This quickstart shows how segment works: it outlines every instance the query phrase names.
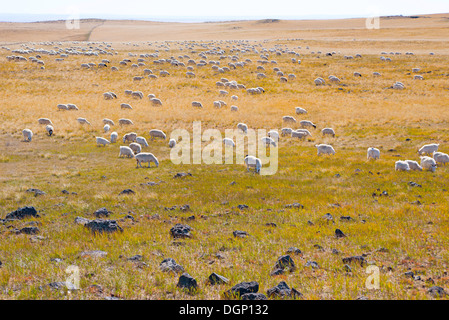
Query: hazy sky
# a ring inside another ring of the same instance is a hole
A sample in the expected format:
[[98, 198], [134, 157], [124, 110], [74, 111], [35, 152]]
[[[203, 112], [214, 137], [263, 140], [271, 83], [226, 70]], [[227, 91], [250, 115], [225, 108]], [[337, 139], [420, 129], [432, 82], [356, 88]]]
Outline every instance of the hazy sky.
[[78, 0], [74, 1], [60, 0], [47, 0], [41, 1], [27, 0], [19, 1], [1, 1], [0, 14], [14, 13], [27, 14], [66, 14], [78, 11], [83, 16], [87, 14], [119, 15], [164, 16], [261, 16], [269, 17], [284, 16], [326, 16], [330, 15], [354, 17], [378, 15], [408, 15], [412, 14], [445, 13], [449, 12], [449, 0], [377, 0], [373, 1], [355, 0], [250, 0], [161, 0], [154, 1], [150, 0], [144, 1], [140, 0]]

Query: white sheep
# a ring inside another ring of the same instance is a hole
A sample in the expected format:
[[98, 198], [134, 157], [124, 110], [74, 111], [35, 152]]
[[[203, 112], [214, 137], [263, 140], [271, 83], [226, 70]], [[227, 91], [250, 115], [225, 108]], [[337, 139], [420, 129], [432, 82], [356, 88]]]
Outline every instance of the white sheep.
[[82, 125], [86, 124], [91, 125], [91, 124], [87, 119], [83, 118], [79, 117], [81, 118], [77, 118], [78, 123], [82, 124]]
[[162, 101], [160, 99], [156, 98], [151, 98], [150, 100], [153, 106], [162, 106]]
[[308, 127], [312, 127], [316, 129], [317, 126], [310, 121], [306, 120], [302, 120], [301, 122], [300, 120], [300, 126], [303, 128]]
[[225, 138], [223, 139], [223, 143], [226, 147], [227, 146], [235, 147], [235, 145], [234, 141], [230, 138]]
[[438, 151], [439, 144], [426, 144], [428, 145], [424, 145], [418, 150], [418, 154], [420, 155], [425, 154], [431, 155], [434, 152]]
[[230, 111], [235, 112], [237, 112], [238, 111], [238, 107], [234, 105], [232, 105], [230, 109]]
[[149, 145], [147, 141], [144, 137], [140, 136], [139, 136], [137, 137], [136, 138], [136, 142], [145, 147], [148, 147]]
[[68, 110], [79, 110], [79, 108], [74, 104], [67, 104]]
[[250, 156], [246, 155], [244, 159], [244, 161], [247, 167], [247, 170], [248, 172], [250, 168], [255, 168], [255, 172], [259, 174], [262, 166], [261, 161], [260, 159], [253, 156]]
[[284, 122], [289, 123], [289, 122], [294, 123], [296, 123], [297, 122], [295, 118], [291, 116], [283, 116], [283, 118], [282, 118]]
[[424, 170], [429, 170], [427, 171], [435, 172], [437, 165], [436, 166], [436, 161], [432, 158], [427, 156], [423, 156], [422, 158], [421, 156], [421, 165]]
[[140, 153], [142, 148], [140, 144], [135, 142], [131, 143], [130, 142], [129, 146], [133, 151], [136, 154]]
[[162, 131], [157, 129], [153, 129], [149, 131], [150, 136], [152, 140], [155, 138], [161, 138], [165, 140], [166, 138], [166, 134]]
[[50, 137], [51, 135], [52, 137], [53, 132], [54, 134], [54, 129], [52, 125], [47, 125], [46, 128], [46, 130]]
[[274, 130], [271, 130], [267, 133], [268, 137], [272, 138], [275, 141], [279, 141], [280, 138], [279, 133], [278, 131], [273, 129]]
[[371, 147], [367, 149], [367, 158], [368, 160], [373, 159], [375, 160], [380, 158], [380, 150], [376, 148], [372, 147]]
[[231, 100], [236, 100], [234, 101], [238, 100], [238, 96], [234, 95], [232, 95], [231, 98]]
[[120, 105], [121, 109], [131, 109], [131, 110], [133, 109], [132, 106], [126, 103], [121, 103]]
[[441, 152], [433, 152], [433, 157], [436, 162], [436, 163], [440, 163], [444, 165], [447, 163], [449, 163], [449, 155], [445, 153]]
[[221, 108], [222, 106], [220, 102], [218, 101], [214, 101], [213, 104], [215, 108]]
[[319, 156], [321, 154], [328, 154], [333, 155], [335, 154], [335, 150], [334, 149], [331, 145], [323, 144], [315, 145], [316, 149], [317, 147], [317, 155]]
[[244, 123], [238, 123], [237, 126], [238, 129], [242, 131], [242, 132], [246, 134], [248, 130], [248, 126]]
[[22, 133], [24, 137], [24, 141], [29, 142], [32, 140], [33, 132], [29, 129], [24, 129], [22, 132]]
[[69, 110], [68, 106], [65, 104], [58, 104], [57, 106], [58, 110]]
[[104, 124], [109, 124], [107, 125], [113, 126], [115, 125], [113, 121], [107, 118], [105, 118], [102, 120]]
[[136, 141], [137, 135], [137, 133], [133, 132], [132, 132], [125, 134], [123, 137], [123, 143], [125, 143], [127, 141], [133, 142]]
[[409, 171], [410, 169], [409, 165], [407, 161], [400, 161], [400, 160], [395, 162], [395, 171]]
[[174, 139], [170, 139], [169, 142], [169, 147], [171, 148], [175, 147], [176, 143], [176, 140]]
[[107, 124], [103, 126], [105, 127], [103, 128], [105, 133], [106, 133], [110, 130], [110, 126], [111, 125]]
[[120, 126], [125, 125], [134, 125], [134, 123], [129, 119], [121, 118], [123, 119], [119, 119], [119, 124]]
[[196, 107], [203, 108], [203, 107], [202, 103], [197, 101], [193, 101], [192, 104], [193, 107]]
[[335, 131], [331, 128], [323, 128], [321, 131], [324, 137], [326, 135], [332, 135], [330, 136], [335, 137]]
[[111, 100], [115, 98], [117, 98], [116, 94], [112, 92], [106, 92], [102, 94], [104, 95], [103, 96], [105, 100]]
[[118, 138], [118, 136], [117, 132], [112, 132], [111, 135], [110, 140], [111, 138], [111, 143], [116, 143]]
[[53, 125], [50, 119], [46, 118], [40, 118], [39, 120], [38, 118], [38, 123], [44, 125]]
[[148, 163], [148, 168], [150, 168], [150, 164], [151, 162], [155, 163], [156, 167], [158, 167], [159, 163], [158, 159], [151, 153], [140, 153], [135, 156], [137, 163], [137, 169], [139, 166], [142, 167], [141, 163]]
[[319, 77], [315, 79], [314, 82], [316, 86], [323, 85], [325, 84], [325, 82], [323, 78]]
[[307, 110], [304, 109], [300, 107], [296, 107], [295, 110], [296, 114], [307, 114]]
[[273, 145], [275, 147], [276, 147], [276, 143], [272, 138], [268, 137], [262, 137], [261, 140], [261, 142], [265, 144], [266, 146]]
[[418, 171], [422, 171], [422, 168], [420, 164], [417, 163], [419, 162], [412, 160], [405, 160], [409, 166], [409, 169], [412, 170]]
[[131, 97], [135, 99], [143, 99], [143, 95], [144, 96], [142, 92], [140, 91], [134, 91], [131, 93]]
[[293, 138], [297, 138], [303, 140], [305, 140], [305, 138], [308, 134], [306, 132], [295, 130], [296, 131], [291, 131], [291, 137]]
[[109, 143], [111, 142], [106, 139], [102, 137], [96, 137], [96, 140], [97, 146], [101, 146], [101, 145], [105, 146], [109, 144], [111, 144]]
[[291, 135], [293, 130], [292, 128], [282, 128], [281, 131], [281, 135], [283, 136], [287, 135]]
[[134, 153], [132, 149], [130, 147], [126, 146], [120, 146], [119, 158], [120, 157], [125, 156], [129, 158], [133, 158], [134, 157]]

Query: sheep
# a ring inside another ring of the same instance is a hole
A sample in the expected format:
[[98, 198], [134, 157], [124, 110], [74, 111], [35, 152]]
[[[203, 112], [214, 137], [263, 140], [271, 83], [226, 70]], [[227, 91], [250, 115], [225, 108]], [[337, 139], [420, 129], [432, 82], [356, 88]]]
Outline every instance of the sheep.
[[436, 162], [436, 163], [440, 163], [444, 165], [449, 162], [449, 155], [445, 153], [441, 152], [433, 152], [433, 157]]
[[148, 163], [148, 168], [150, 168], [150, 163], [152, 162], [156, 163], [155, 164], [157, 168], [159, 166], [159, 162], [157, 158], [151, 153], [140, 153], [135, 156], [137, 162], [137, 166], [136, 168], [140, 167], [138, 166], [142, 167], [141, 163]]
[[143, 95], [144, 96], [142, 92], [140, 91], [134, 91], [131, 93], [131, 97], [135, 99], [143, 99]]
[[317, 147], [317, 154], [318, 156], [322, 154], [328, 154], [333, 155], [335, 154], [335, 150], [334, 149], [331, 145], [323, 144], [315, 145], [316, 149]]
[[230, 110], [234, 112], [237, 112], [238, 111], [238, 107], [234, 105], [232, 106], [231, 106]]
[[230, 138], [225, 138], [223, 139], [223, 143], [226, 147], [227, 146], [235, 147], [235, 145], [234, 141]]
[[162, 131], [157, 129], [153, 129], [149, 131], [150, 136], [152, 140], [155, 138], [161, 138], [165, 140], [166, 138], [166, 134]]
[[105, 100], [111, 100], [115, 98], [117, 98], [116, 94], [112, 92], [106, 92], [102, 94], [104, 95], [103, 96]]
[[410, 169], [408, 162], [400, 160], [395, 162], [395, 171], [409, 171]]
[[24, 137], [24, 141], [26, 142], [30, 142], [32, 140], [33, 132], [29, 129], [24, 129], [22, 132], [22, 133]]
[[283, 116], [283, 122], [287, 122], [285, 123], [290, 122], [295, 123], [297, 122], [295, 118], [291, 116]]
[[332, 135], [330, 136], [335, 137], [335, 131], [331, 128], [323, 128], [321, 131], [324, 137], [326, 135]]
[[220, 102], [218, 101], [214, 101], [213, 104], [215, 108], [221, 108], [222, 106]]
[[196, 107], [203, 108], [203, 107], [202, 103], [197, 101], [193, 101], [192, 104], [193, 107]]
[[148, 147], [149, 145], [147, 141], [144, 137], [140, 136], [139, 136], [135, 138], [136, 143], [137, 143], [144, 147]]
[[357, 72], [354, 72], [353, 75], [357, 77], [362, 77], [361, 73]]
[[54, 129], [52, 125], [47, 125], [46, 128], [47, 133], [48, 131], [49, 136], [53, 136], [52, 135], [54, 131]]
[[241, 130], [242, 132], [246, 134], [248, 130], [248, 126], [244, 123], [238, 123], [237, 126], [237, 128]]
[[296, 131], [298, 130], [294, 131], [292, 129], [291, 133], [290, 133], [292, 138], [297, 138], [303, 140], [305, 140], [305, 138], [308, 134], [306, 132], [300, 131]]
[[65, 104], [59, 104], [57, 105], [58, 111], [61, 110], [69, 110], [67, 105]]
[[120, 109], [131, 109], [131, 110], [133, 109], [132, 106], [126, 103], [121, 103], [120, 107], [122, 108]]
[[125, 125], [134, 125], [134, 124], [131, 120], [123, 118], [121, 119], [119, 119], [119, 124], [120, 126]]
[[287, 135], [291, 135], [291, 134], [293, 130], [292, 128], [282, 128], [281, 131], [281, 135], [283, 136]]
[[316, 86], [323, 85], [325, 84], [325, 82], [323, 78], [319, 77], [315, 79], [314, 82]]
[[261, 142], [265, 144], [266, 146], [273, 145], [275, 147], [276, 147], [276, 143], [272, 138], [268, 137], [262, 137], [261, 140]]
[[295, 110], [296, 114], [307, 114], [307, 110], [304, 109], [300, 107], [296, 107]]
[[422, 167], [421, 166], [417, 161], [409, 160], [405, 160], [409, 166], [410, 171], [411, 170], [422, 171]]
[[91, 124], [87, 119], [83, 118], [79, 117], [81, 118], [77, 118], [78, 123], [82, 124], [82, 125], [86, 124], [91, 125]]
[[133, 132], [132, 132], [125, 134], [123, 137], [123, 143], [127, 142], [125, 141], [129, 141], [133, 142], [136, 141], [137, 137], [137, 133]]
[[267, 137], [269, 137], [276, 141], [279, 141], [279, 135], [278, 131], [273, 129], [274, 130], [270, 130], [267, 135], [269, 136]]
[[227, 96], [228, 94], [228, 92], [224, 90], [219, 90], [219, 96]]
[[79, 110], [79, 108], [74, 104], [67, 104], [68, 110]]
[[414, 75], [414, 80], [424, 80], [424, 77], [421, 75]]
[[231, 100], [235, 100], [234, 101], [238, 100], [238, 96], [234, 95], [232, 95], [231, 98]]
[[117, 132], [112, 132], [111, 135], [110, 140], [111, 138], [111, 143], [116, 143], [118, 138], [118, 136]]
[[313, 127], [315, 130], [317, 126], [310, 121], [306, 120], [302, 120], [301, 122], [300, 120], [300, 124], [302, 128], [309, 127]]
[[427, 156], [423, 156], [422, 158], [421, 156], [421, 165], [424, 170], [429, 170], [427, 171], [435, 172], [437, 165], [436, 166], [436, 161], [432, 158]]
[[376, 148], [371, 147], [367, 149], [367, 158], [368, 160], [373, 159], [375, 160], [380, 158], [380, 150]]
[[125, 156], [129, 158], [134, 158], [134, 153], [132, 149], [130, 147], [126, 146], [120, 146], [119, 158], [120, 157]]
[[111, 142], [106, 139], [102, 137], [96, 137], [96, 140], [97, 146], [102, 146], [100, 145], [106, 146], [107, 144], [111, 144], [109, 143]]
[[40, 118], [39, 120], [38, 118], [38, 123], [44, 125], [53, 125], [50, 119], [46, 118]]
[[340, 83], [341, 81], [338, 77], [331, 75], [330, 77], [329, 75], [329, 80], [332, 82], [336, 82]]
[[148, 94], [147, 96], [151, 102], [151, 99], [156, 98], [156, 95], [154, 94]]
[[150, 100], [153, 106], [162, 106], [162, 101], [160, 99], [156, 98], [151, 98]]
[[114, 126], [115, 125], [113, 121], [107, 118], [105, 118], [102, 120], [105, 125], [107, 124], [111, 126]]
[[438, 150], [439, 144], [426, 144], [428, 145], [424, 145], [418, 150], [418, 154], [420, 155], [424, 155], [426, 154], [430, 155], [434, 152], [437, 152]]
[[125, 90], [124, 92], [126, 96], [131, 96], [132, 92], [132, 90]]
[[244, 163], [245, 163], [247, 167], [247, 171], [249, 171], [250, 168], [255, 168], [255, 172], [259, 174], [262, 166], [261, 161], [260, 159], [253, 156], [250, 156], [246, 155], [244, 159]]
[[138, 143], [132, 142], [134, 143], [130, 143], [129, 146], [133, 151], [136, 154], [140, 153], [142, 148], [140, 144]]
[[107, 124], [103, 126], [105, 127], [103, 128], [105, 133], [106, 133], [110, 130], [110, 126], [111, 125]]
[[169, 143], [169, 147], [171, 148], [175, 147], [176, 143], [176, 140], [174, 139], [170, 139], [168, 145]]

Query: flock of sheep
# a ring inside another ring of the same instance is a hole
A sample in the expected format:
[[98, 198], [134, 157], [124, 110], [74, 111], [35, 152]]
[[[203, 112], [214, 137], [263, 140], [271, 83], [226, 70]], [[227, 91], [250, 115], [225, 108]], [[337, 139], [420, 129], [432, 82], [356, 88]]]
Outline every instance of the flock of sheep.
[[[160, 58], [160, 53], [169, 51], [170, 47], [166, 43], [158, 44], [154, 54], [140, 54], [136, 64], [130, 59], [138, 54], [128, 53], [129, 57], [120, 61], [119, 66], [111, 66], [111, 71], [119, 71], [119, 67], [125, 67], [129, 65], [136, 69], [145, 67], [146, 58], [154, 58], [153, 64], [159, 66], [166, 64], [179, 68], [185, 68], [187, 78], [195, 78], [194, 68], [201, 68], [210, 65], [213, 73], [218, 74], [229, 72], [233, 69], [243, 68], [252, 63], [251, 59], [242, 60], [240, 55], [246, 53], [257, 53], [260, 57], [256, 71], [256, 79], [262, 79], [267, 78], [265, 64], [277, 65], [277, 61], [270, 59], [270, 54], [280, 56], [284, 54], [296, 56], [289, 61], [296, 64], [301, 64], [301, 60], [296, 59], [300, 54], [291, 49], [278, 46], [271, 48], [265, 48], [261, 46], [251, 46], [242, 41], [240, 49], [236, 46], [229, 50], [229, 54], [219, 46], [189, 42], [182, 43], [192, 54], [197, 54], [200, 60], [196, 61], [186, 54], [168, 58]], [[438, 164], [444, 164], [449, 162], [449, 155], [438, 151], [438, 144], [430, 144], [422, 147], [418, 152], [422, 156], [419, 164], [415, 160], [396, 161], [395, 170], [403, 171], [414, 170], [428, 170], [434, 172]], [[103, 54], [114, 55], [119, 54], [109, 44], [103, 43], [94, 48], [92, 42], [87, 50], [77, 50], [70, 48], [46, 51], [41, 49], [37, 50], [26, 44], [24, 49], [12, 51], [21, 54], [41, 53], [28, 59], [43, 66], [42, 54], [53, 55], [59, 55], [58, 61], [62, 61], [70, 55], [76, 55], [80, 54], [92, 56]], [[293, 116], [287, 115], [281, 118], [284, 124], [299, 124], [300, 128], [296, 129], [285, 127], [280, 130], [280, 135], [277, 129], [270, 130], [266, 137], [261, 138], [261, 142], [270, 147], [277, 147], [281, 136], [287, 136], [303, 140], [312, 135], [309, 129], [316, 129], [317, 125], [308, 120], [297, 121]], [[119, 157], [135, 158], [137, 162], [137, 167], [142, 167], [142, 163], [159, 165], [157, 158], [151, 153], [142, 152], [142, 148], [149, 147], [146, 139], [132, 131], [123, 136], [123, 143], [131, 143], [120, 147]], [[261, 94], [266, 92], [263, 87], [248, 88], [243, 84], [222, 77], [216, 84], [218, 91], [218, 97], [227, 97], [230, 90], [245, 90], [248, 95]], [[261, 162], [255, 155], [247, 155], [244, 160], [248, 170], [253, 167], [256, 172], [260, 172]], [[280, 68], [274, 66], [273, 71], [281, 83], [295, 80], [296, 76], [292, 73], [285, 74]], [[110, 139], [102, 137], [96, 137], [96, 142], [99, 147], [118, 142], [118, 135], [115, 131], [110, 134]], [[316, 144], [317, 155], [334, 155], [336, 152], [330, 144]], [[102, 59], [100, 63], [83, 63], [80, 69], [107, 68], [110, 63], [109, 59]], [[147, 76], [151, 79], [158, 79], [151, 69], [145, 68], [142, 76], [134, 76], [131, 81], [140, 81]], [[54, 133], [53, 123], [48, 118], [40, 118], [38, 123], [46, 126], [46, 130], [50, 136]], [[367, 159], [380, 159], [380, 150], [370, 146], [367, 151]], [[151, 139], [160, 138], [166, 140], [166, 135], [162, 130], [155, 129], [148, 131]], [[140, 91], [125, 90], [125, 96], [137, 99], [144, 99], [144, 93]], [[153, 94], [147, 94], [151, 106], [159, 107], [163, 105], [162, 101]], [[67, 110], [80, 110], [75, 104], [58, 104], [57, 109], [62, 111]], [[108, 133], [115, 124], [112, 120], [105, 118], [103, 122], [104, 133]], [[323, 136], [329, 136], [335, 138], [336, 134], [333, 128], [322, 128], [321, 132]], [[105, 100], [113, 100], [118, 99], [118, 95], [109, 91], [102, 94]], [[29, 129], [23, 129], [23, 135], [26, 141], [31, 141], [34, 133]], [[7, 61], [28, 61], [26, 57], [13, 55], [7, 57]], [[133, 120], [123, 118], [118, 121], [119, 126], [134, 125]], [[221, 108], [228, 105], [224, 100], [217, 100], [212, 103], [214, 108]], [[303, 107], [295, 107], [295, 114], [302, 116], [309, 113]], [[243, 134], [247, 133], [248, 127], [245, 123], [239, 122], [237, 127]], [[404, 83], [397, 81], [389, 88], [396, 89], [405, 89]], [[315, 86], [321, 86], [327, 83], [321, 76], [314, 80]], [[225, 137], [222, 142], [226, 146], [235, 146], [234, 140]], [[341, 79], [331, 74], [328, 78], [331, 83], [340, 83]], [[161, 69], [158, 77], [167, 77], [171, 75], [169, 71]], [[203, 108], [203, 102], [194, 100], [191, 105], [196, 108]], [[132, 106], [127, 103], [121, 103], [119, 108], [133, 110]], [[92, 125], [86, 118], [77, 118], [78, 123]], [[362, 55], [358, 54], [354, 56], [344, 56], [345, 59], [361, 59]], [[227, 66], [220, 66], [221, 59], [231, 59]], [[175, 139], [170, 139], [168, 145], [172, 149], [176, 144]], [[420, 75], [415, 75], [412, 79], [419, 80], [425, 79]], [[231, 95], [231, 101], [236, 101], [240, 98], [236, 95]], [[237, 106], [232, 105], [230, 110], [235, 112], [239, 110]], [[354, 72], [353, 77], [362, 77], [362, 73]], [[208, 56], [217, 56], [218, 60], [208, 60]], [[338, 55], [336, 52], [327, 52], [326, 56]], [[391, 61], [391, 58], [380, 57], [381, 61]], [[413, 67], [412, 72], [417, 73], [421, 69]], [[378, 72], [374, 72], [372, 76], [377, 77], [382, 75]], [[204, 51], [199, 51], [193, 46], [200, 46]], [[397, 55], [401, 53], [389, 52], [393, 55]], [[414, 55], [407, 51], [406, 55]], [[319, 50], [316, 54], [323, 54]], [[186, 58], [186, 63], [182, 62]]]

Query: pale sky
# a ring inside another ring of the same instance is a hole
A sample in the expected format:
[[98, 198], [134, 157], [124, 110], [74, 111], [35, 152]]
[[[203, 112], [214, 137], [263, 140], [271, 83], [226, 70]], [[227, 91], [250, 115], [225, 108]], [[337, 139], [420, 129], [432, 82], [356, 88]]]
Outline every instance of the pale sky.
[[78, 11], [81, 16], [88, 15], [171, 16], [230, 16], [238, 18], [240, 16], [262, 16], [266, 17], [289, 16], [326, 16], [330, 15], [352, 17], [360, 17], [380, 15], [409, 15], [414, 14], [449, 13], [449, 0], [379, 0], [375, 1], [355, 0], [234, 0], [146, 0], [71, 0], [46, 0], [42, 1], [28, 0], [16, 1], [1, 1], [0, 14], [14, 13], [19, 14], [68, 14]]

